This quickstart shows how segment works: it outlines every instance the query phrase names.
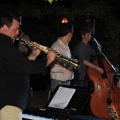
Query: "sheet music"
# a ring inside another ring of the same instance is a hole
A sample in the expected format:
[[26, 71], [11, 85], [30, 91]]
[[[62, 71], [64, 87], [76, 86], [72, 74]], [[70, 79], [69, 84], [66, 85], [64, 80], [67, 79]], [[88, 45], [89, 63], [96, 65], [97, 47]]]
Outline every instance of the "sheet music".
[[48, 106], [49, 107], [57, 108], [62, 109], [63, 109], [67, 106], [70, 101], [72, 97], [75, 92], [75, 89], [73, 88], [68, 88], [60, 86], [55, 94], [53, 98]]

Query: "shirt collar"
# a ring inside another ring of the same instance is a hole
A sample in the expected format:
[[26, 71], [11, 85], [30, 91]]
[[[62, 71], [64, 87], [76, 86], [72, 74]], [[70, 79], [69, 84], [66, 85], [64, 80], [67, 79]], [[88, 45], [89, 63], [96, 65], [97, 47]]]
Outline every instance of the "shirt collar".
[[68, 47], [68, 43], [67, 45], [65, 44], [58, 38], [59, 43], [65, 47]]

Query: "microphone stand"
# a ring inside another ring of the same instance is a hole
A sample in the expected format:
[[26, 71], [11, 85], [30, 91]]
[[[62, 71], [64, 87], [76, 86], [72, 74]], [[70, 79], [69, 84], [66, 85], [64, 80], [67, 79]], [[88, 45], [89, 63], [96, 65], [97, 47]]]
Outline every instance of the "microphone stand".
[[[96, 39], [92, 40], [96, 43], [98, 49], [101, 54], [102, 55], [103, 55], [106, 60], [111, 67], [114, 72], [115, 72], [117, 76], [120, 76], [120, 74], [118, 74], [117, 70], [115, 68], [110, 62], [106, 56], [102, 51], [100, 47], [102, 45], [99, 45]], [[109, 111], [109, 107], [111, 107], [112, 100], [111, 96], [110, 98], [107, 98], [107, 102], [109, 106], [108, 109]], [[115, 90], [113, 85], [111, 80], [111, 84], [110, 89], [115, 92], [117, 91]]]
[[119, 75], [115, 68], [110, 62], [107, 58], [106, 56], [102, 51], [101, 46], [95, 38], [93, 38], [93, 40], [96, 44], [99, 51], [104, 57], [111, 67], [114, 72], [115, 72], [117, 76], [120, 76], [120, 73]]

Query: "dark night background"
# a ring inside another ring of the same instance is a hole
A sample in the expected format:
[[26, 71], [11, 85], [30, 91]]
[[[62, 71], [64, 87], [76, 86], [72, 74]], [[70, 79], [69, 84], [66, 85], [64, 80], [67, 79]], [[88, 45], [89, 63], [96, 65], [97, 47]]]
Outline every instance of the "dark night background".
[[[8, 11], [12, 11], [18, 15], [21, 16], [22, 25], [21, 26], [22, 30], [31, 38], [31, 40], [39, 43], [48, 47], [50, 47], [53, 42], [57, 39], [58, 35], [58, 28], [61, 23], [63, 17], [66, 17], [69, 21], [74, 23], [75, 27], [74, 36], [72, 40], [69, 45], [70, 45], [71, 52], [79, 41], [80, 41], [80, 37], [79, 30], [82, 24], [87, 23], [85, 24], [90, 24], [94, 29], [94, 35], [95, 37], [99, 42], [102, 46], [103, 50], [104, 53], [112, 64], [116, 67], [120, 68], [120, 11], [120, 0], [53, 0], [52, 4], [51, 4], [46, 0], [17, 0], [15, 1], [5, 0], [0, 2], [0, 12], [4, 11], [4, 10]], [[32, 76], [32, 79], [35, 79], [33, 89], [40, 89], [40, 88], [44, 90], [46, 89], [46, 83], [50, 84], [49, 72], [49, 68], [43, 74]], [[40, 55], [44, 55], [44, 53]]]
[[101, 45], [104, 53], [112, 64], [116, 67], [120, 68], [120, 37], [120, 9], [119, 4], [120, 6], [120, 1], [118, 0], [54, 0], [51, 4], [46, 0], [22, 0], [14, 1], [10, 0], [10, 1], [5, 0], [0, 2], [0, 12], [4, 11], [12, 11], [22, 18], [21, 20], [22, 24], [21, 27], [25, 34], [26, 33], [31, 39], [31, 40], [39, 43], [48, 47], [50, 47], [53, 42], [57, 39], [58, 35], [58, 29], [63, 17], [66, 17], [69, 21], [74, 23], [75, 28], [74, 35], [72, 40], [69, 44], [71, 51], [72, 53], [72, 51], [76, 45], [80, 40], [80, 37], [79, 30], [82, 24], [87, 23], [85, 24], [89, 24], [93, 27], [94, 31], [94, 35]]

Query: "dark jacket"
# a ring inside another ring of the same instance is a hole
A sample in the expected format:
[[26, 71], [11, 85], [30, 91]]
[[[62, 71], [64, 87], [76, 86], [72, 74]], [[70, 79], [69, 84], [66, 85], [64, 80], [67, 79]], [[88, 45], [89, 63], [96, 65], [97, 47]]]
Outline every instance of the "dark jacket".
[[44, 72], [46, 68], [47, 59], [45, 58], [43, 58], [39, 60], [28, 60], [25, 56], [24, 57], [13, 43], [11, 38], [5, 35], [1, 34], [0, 35], [0, 109], [4, 107], [6, 105], [10, 105], [18, 107], [25, 110], [27, 99], [29, 87], [29, 80], [27, 76], [31, 74], [37, 73]]

